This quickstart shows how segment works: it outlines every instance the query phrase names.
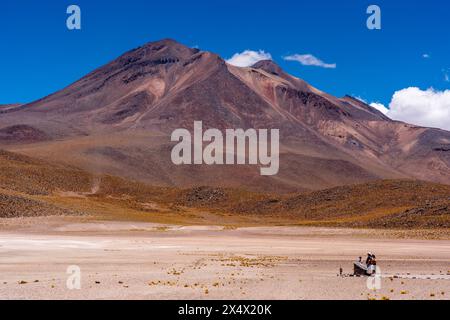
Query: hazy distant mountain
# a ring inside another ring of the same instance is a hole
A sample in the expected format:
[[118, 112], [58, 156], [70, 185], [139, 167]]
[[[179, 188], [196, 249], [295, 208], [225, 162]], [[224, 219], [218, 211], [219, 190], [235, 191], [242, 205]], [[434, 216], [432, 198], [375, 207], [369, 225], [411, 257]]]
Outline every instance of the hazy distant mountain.
[[[450, 184], [450, 132], [436, 129], [423, 128], [391, 120], [375, 109], [351, 97], [337, 98], [314, 88], [304, 81], [286, 73], [272, 61], [262, 61], [249, 68], [242, 68], [229, 65], [216, 54], [186, 47], [172, 40], [154, 42], [128, 52], [110, 63], [94, 71], [63, 90], [30, 104], [5, 107], [0, 107], [0, 148], [12, 150], [33, 156], [78, 166], [93, 172], [107, 173], [143, 181], [155, 185], [167, 185], [187, 187], [199, 185], [238, 187], [270, 191], [288, 191], [298, 189], [316, 189], [386, 178], [415, 178]], [[281, 154], [279, 175], [272, 177], [261, 177], [258, 166], [174, 166], [169, 158], [171, 149], [170, 134], [176, 128], [191, 128], [195, 120], [202, 120], [205, 127], [220, 128], [280, 128]]]

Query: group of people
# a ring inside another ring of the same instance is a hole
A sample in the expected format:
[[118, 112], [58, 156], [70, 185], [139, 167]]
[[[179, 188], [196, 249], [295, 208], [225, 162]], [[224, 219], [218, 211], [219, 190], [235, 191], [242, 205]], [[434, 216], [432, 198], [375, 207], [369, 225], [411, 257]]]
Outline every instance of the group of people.
[[[359, 257], [358, 261], [355, 261], [354, 266], [354, 274], [359, 276], [362, 275], [366, 275], [370, 276], [375, 274], [377, 273], [379, 269], [377, 269], [377, 263], [375, 254], [368, 252], [367, 257], [365, 263], [363, 262], [362, 257]], [[342, 275], [342, 270], [341, 273]]]
[[[376, 266], [377, 264], [376, 260], [376, 256], [370, 252], [367, 255], [366, 262], [364, 263], [368, 266], [366, 267], [372, 266]], [[362, 257], [359, 257], [359, 262], [362, 263]]]
[[[376, 271], [376, 264], [377, 266], [376, 256], [370, 252], [367, 255], [366, 261], [365, 262], [367, 269], [366, 273], [370, 275], [375, 273]], [[363, 264], [362, 263], [362, 257], [359, 257], [359, 263]]]

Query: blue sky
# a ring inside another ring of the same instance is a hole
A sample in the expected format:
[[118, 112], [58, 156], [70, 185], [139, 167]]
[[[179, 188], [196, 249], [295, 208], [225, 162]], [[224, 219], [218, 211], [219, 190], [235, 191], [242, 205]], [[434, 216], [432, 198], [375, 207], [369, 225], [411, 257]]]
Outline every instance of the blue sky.
[[[394, 92], [408, 87], [433, 88], [443, 90], [450, 88], [450, 82], [445, 81], [445, 72], [450, 73], [450, 2], [439, 0], [416, 1], [396, 0], [380, 1], [349, 0], [343, 1], [320, 0], [310, 1], [290, 0], [280, 1], [171, 1], [129, 0], [125, 1], [87, 0], [58, 1], [42, 0], [14, 0], [0, 3], [0, 33], [2, 47], [0, 51], [0, 103], [30, 102], [63, 88], [91, 71], [131, 49], [147, 42], [165, 38], [173, 38], [187, 45], [214, 52], [226, 58], [245, 50], [263, 50], [271, 54], [274, 60], [289, 73], [304, 79], [318, 88], [337, 96], [349, 94], [388, 105]], [[282, 57], [295, 54], [311, 54], [329, 64], [336, 64], [336, 68], [305, 66], [293, 61], [285, 61]], [[66, 8], [71, 4], [80, 5], [82, 12], [82, 31], [69, 31], [66, 27]], [[371, 4], [378, 4], [382, 11], [382, 30], [369, 31], [366, 27], [366, 9]]]

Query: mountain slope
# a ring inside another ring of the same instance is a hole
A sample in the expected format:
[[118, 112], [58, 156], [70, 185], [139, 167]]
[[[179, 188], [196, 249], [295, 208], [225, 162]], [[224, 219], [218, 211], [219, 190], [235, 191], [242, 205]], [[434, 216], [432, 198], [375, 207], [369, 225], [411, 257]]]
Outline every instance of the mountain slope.
[[0, 150], [0, 218], [34, 217], [41, 216], [65, 216], [78, 217], [76, 221], [81, 221], [105, 219], [111, 220], [144, 221], [163, 223], [231, 225], [258, 225], [277, 224], [412, 229], [441, 229], [445, 232], [450, 226], [450, 186], [417, 181], [394, 180], [373, 182], [359, 185], [345, 186], [317, 191], [283, 195], [266, 193], [254, 193], [237, 189], [198, 187], [189, 189], [169, 188], [159, 188], [140, 183], [106, 175], [93, 175], [78, 169], [47, 162]]
[[[229, 65], [216, 54], [186, 47], [172, 40], [161, 40], [130, 51], [108, 64], [96, 70], [64, 89], [38, 101], [10, 109], [0, 114], [0, 147], [37, 157], [72, 165], [94, 172], [111, 174], [142, 181], [153, 185], [191, 187], [202, 185], [226, 187], [242, 187], [254, 190], [284, 192], [308, 189], [317, 189], [381, 179], [411, 178], [450, 183], [450, 133], [442, 130], [422, 128], [390, 120], [378, 111], [351, 97], [337, 98], [316, 89], [305, 82], [286, 73], [272, 61], [262, 61], [249, 68], [240, 68]], [[170, 160], [170, 133], [177, 128], [192, 128], [194, 120], [202, 120], [205, 128], [280, 128], [280, 173], [273, 177], [262, 177], [256, 166], [174, 166]]]

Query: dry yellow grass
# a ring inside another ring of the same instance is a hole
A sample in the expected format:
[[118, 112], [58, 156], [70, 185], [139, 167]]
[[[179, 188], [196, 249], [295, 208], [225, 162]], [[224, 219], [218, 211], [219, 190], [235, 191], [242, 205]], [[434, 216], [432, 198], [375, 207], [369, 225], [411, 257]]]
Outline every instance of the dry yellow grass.
[[[360, 185], [346, 186], [313, 192], [283, 195], [254, 193], [238, 189], [226, 189], [203, 187], [188, 189], [165, 188], [150, 186], [137, 182], [110, 176], [93, 175], [78, 169], [45, 162], [8, 152], [0, 151], [0, 195], [6, 199], [7, 207], [0, 207], [0, 217], [8, 217], [14, 211], [13, 215], [39, 215], [68, 214], [83, 215], [85, 219], [100, 219], [122, 221], [142, 221], [166, 224], [201, 225], [222, 225], [229, 230], [241, 226], [264, 225], [287, 225], [392, 228], [399, 229], [440, 229], [447, 233], [450, 226], [450, 186], [416, 181], [394, 180], [373, 182]], [[11, 210], [17, 204], [17, 210]]]

